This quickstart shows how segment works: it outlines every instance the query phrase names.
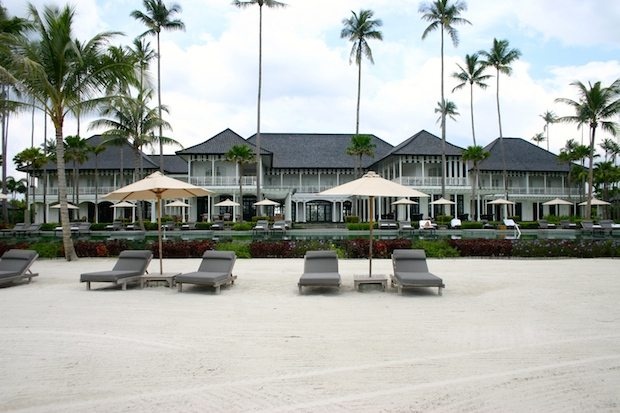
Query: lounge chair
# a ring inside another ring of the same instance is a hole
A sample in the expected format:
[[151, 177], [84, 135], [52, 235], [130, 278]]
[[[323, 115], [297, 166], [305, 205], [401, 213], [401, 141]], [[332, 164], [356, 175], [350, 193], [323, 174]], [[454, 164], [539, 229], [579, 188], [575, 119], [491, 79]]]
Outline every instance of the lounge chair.
[[599, 223], [603, 232], [605, 233], [609, 233], [609, 235], [613, 235], [613, 231], [616, 230], [620, 229], [620, 224], [615, 224], [613, 220], [600, 220]]
[[453, 218], [450, 222], [450, 228], [455, 229], [461, 229], [462, 225], [462, 223], [461, 219], [457, 218]]
[[122, 221], [113, 221], [113, 223], [111, 224], [106, 225], [105, 229], [107, 230], [114, 231], [118, 231], [123, 229], [124, 227], [124, 225]]
[[415, 229], [411, 223], [410, 221], [400, 221], [399, 224], [399, 231], [402, 232], [411, 232], [415, 230]]
[[79, 223], [78, 224], [78, 235], [82, 236], [83, 235], [87, 235], [91, 234], [91, 223], [87, 222], [81, 222]]
[[12, 235], [15, 236], [23, 235], [27, 234], [29, 226], [24, 223], [16, 223], [14, 227], [12, 229]]
[[594, 224], [593, 221], [589, 220], [583, 220], [582, 222], [581, 220], [582, 231], [591, 233], [593, 235], [596, 233], [603, 233], [603, 228], [598, 224]]
[[91, 282], [110, 282], [115, 285], [122, 284], [122, 290], [126, 290], [127, 284], [131, 282], [139, 282], [141, 278], [147, 271], [148, 266], [153, 256], [152, 252], [148, 250], [126, 250], [121, 252], [115, 265], [111, 271], [101, 271], [81, 274], [80, 278], [80, 282], [86, 282], [89, 291]]
[[216, 295], [220, 293], [220, 287], [223, 285], [232, 285], [237, 277], [232, 274], [233, 269], [236, 259], [235, 253], [231, 251], [216, 251], [208, 250], [204, 252], [198, 271], [179, 275], [175, 277], [175, 281], [178, 287], [178, 291], [182, 292], [182, 284], [186, 283], [191, 284], [214, 287]]
[[432, 235], [436, 234], [437, 225], [433, 224], [431, 220], [419, 220], [419, 228], [421, 232], [423, 232], [427, 231]]
[[555, 224], [550, 223], [546, 220], [542, 219], [543, 220], [538, 220], [538, 224], [540, 229], [553, 229], [556, 227]]
[[38, 273], [32, 273], [30, 269], [31, 266], [38, 257], [38, 252], [31, 250], [10, 249], [3, 254], [0, 258], [0, 284], [7, 284], [26, 279], [30, 282], [32, 278], [38, 276]]
[[220, 220], [218, 220], [213, 223], [210, 228], [213, 230], [223, 230], [224, 228], [224, 221]]
[[269, 225], [267, 220], [257, 220], [255, 225], [253, 228], [253, 232], [258, 233], [264, 233], [268, 231], [269, 229]]
[[577, 225], [567, 220], [562, 220], [560, 223], [562, 229], [576, 229], [577, 227]]
[[391, 220], [380, 220], [378, 226], [379, 229], [393, 230], [398, 229], [398, 225], [395, 221]]
[[196, 222], [186, 222], [181, 225], [181, 230], [195, 230], [196, 228]]
[[512, 219], [505, 219], [503, 220], [504, 226], [508, 229], [515, 229], [516, 225], [517, 225], [515, 221]]
[[271, 230], [275, 232], [284, 232], [288, 229], [287, 226], [286, 222], [283, 220], [276, 220], [278, 221], [274, 221], [274, 223], [272, 226]]
[[424, 250], [418, 249], [398, 249], [393, 251], [392, 258], [393, 268], [392, 285], [398, 289], [398, 293], [401, 294], [404, 288], [432, 287], [438, 287], [438, 294], [442, 296], [442, 290], [445, 286], [442, 279], [430, 273], [427, 266], [426, 257]]
[[304, 258], [304, 271], [298, 282], [299, 293], [302, 293], [302, 287], [319, 287], [340, 288], [341, 282], [341, 278], [338, 269], [338, 259], [335, 251], [307, 251]]

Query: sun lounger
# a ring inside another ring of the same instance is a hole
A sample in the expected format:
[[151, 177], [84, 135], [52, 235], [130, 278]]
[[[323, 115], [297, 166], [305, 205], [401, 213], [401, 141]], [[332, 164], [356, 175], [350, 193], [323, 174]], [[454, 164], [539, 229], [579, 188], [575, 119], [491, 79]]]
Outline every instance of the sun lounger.
[[237, 277], [232, 274], [233, 269], [236, 259], [235, 253], [231, 251], [215, 251], [209, 250], [204, 252], [198, 271], [179, 275], [175, 277], [175, 281], [178, 287], [178, 291], [182, 292], [182, 284], [186, 283], [205, 286], [210, 286], [215, 288], [215, 293], [219, 294], [221, 285], [232, 285]]
[[410, 232], [414, 231], [415, 229], [411, 223], [410, 221], [400, 221], [399, 224], [399, 231], [401, 232], [405, 232], [409, 231]]
[[398, 229], [398, 225], [395, 221], [391, 220], [381, 220], [380, 222], [379, 220], [378, 228], [380, 229], [393, 230]]
[[181, 230], [195, 230], [196, 228], [196, 222], [186, 222], [181, 225]]
[[91, 223], [87, 222], [80, 222], [78, 225], [78, 235], [82, 236], [83, 235], [87, 235], [91, 234]]
[[118, 231], [123, 229], [124, 227], [124, 225], [122, 221], [115, 221], [111, 224], [106, 225], [105, 229], [107, 230], [114, 231]]
[[213, 230], [223, 230], [224, 228], [224, 221], [220, 220], [218, 220], [213, 223], [210, 228]]
[[23, 235], [27, 234], [28, 228], [29, 226], [24, 223], [16, 223], [14, 227], [12, 228], [11, 232], [13, 236], [16, 236]]
[[302, 287], [321, 287], [340, 288], [341, 282], [341, 278], [338, 269], [338, 259], [335, 251], [307, 251], [304, 258], [304, 271], [298, 282], [299, 293], [302, 293]]
[[121, 252], [115, 265], [111, 271], [101, 271], [81, 274], [80, 278], [80, 282], [86, 282], [89, 291], [91, 282], [110, 282], [115, 285], [122, 284], [122, 290], [126, 290], [127, 284], [131, 282], [139, 282], [141, 277], [146, 273], [149, 264], [153, 256], [152, 252], [147, 250], [126, 250]]
[[596, 233], [603, 233], [603, 229], [601, 225], [597, 224], [594, 224], [593, 221], [589, 220], [583, 220], [582, 222], [581, 220], [582, 231], [584, 232], [588, 232], [593, 235]]
[[616, 230], [620, 229], [620, 224], [615, 224], [613, 220], [600, 220], [599, 223], [604, 233], [608, 233], [609, 235], [613, 235], [613, 231]]
[[562, 220], [560, 224], [562, 229], [576, 229], [577, 227], [577, 225], [576, 224], [566, 220]]
[[272, 226], [272, 231], [277, 232], [284, 232], [288, 229], [287, 226], [286, 222], [283, 220], [276, 220], [278, 221], [274, 221], [274, 223]]
[[268, 231], [269, 229], [269, 225], [267, 220], [258, 220], [253, 228], [253, 232], [256, 233], [264, 233]]
[[38, 273], [32, 273], [30, 269], [31, 266], [38, 257], [38, 252], [31, 250], [10, 249], [3, 254], [0, 258], [0, 284], [7, 284], [26, 279], [30, 282], [32, 278], [38, 276]]
[[442, 290], [445, 286], [442, 279], [430, 273], [427, 266], [426, 257], [424, 250], [418, 249], [398, 249], [393, 251], [392, 258], [393, 268], [392, 285], [398, 289], [398, 293], [401, 294], [404, 288], [432, 287], [438, 287], [438, 294], [442, 296]]
[[540, 229], [553, 229], [556, 227], [555, 224], [550, 223], [546, 220], [542, 219], [544, 220], [538, 220], [538, 224]]

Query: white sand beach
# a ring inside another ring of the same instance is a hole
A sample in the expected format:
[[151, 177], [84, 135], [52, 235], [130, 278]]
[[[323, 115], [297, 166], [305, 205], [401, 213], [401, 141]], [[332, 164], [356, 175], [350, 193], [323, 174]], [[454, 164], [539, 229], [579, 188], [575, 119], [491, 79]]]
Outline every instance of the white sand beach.
[[[367, 260], [339, 260], [344, 285], [340, 291], [316, 290], [299, 295], [296, 284], [303, 268], [303, 259], [238, 259], [235, 268], [237, 283], [214, 296], [213, 290], [186, 285], [181, 293], [161, 285], [123, 290], [96, 282], [90, 292], [79, 281], [80, 272], [112, 269], [115, 259], [37, 260], [32, 269], [41, 274], [33, 282], [0, 289], [0, 411], [5, 412], [380, 412], [553, 412], [620, 412], [620, 261], [609, 259], [499, 260], [487, 259], [429, 259], [430, 270], [445, 280], [444, 296], [437, 296], [437, 289], [407, 291], [400, 297], [392, 287], [385, 292], [376, 286], [367, 286], [361, 293], [353, 290], [353, 275], [367, 272]], [[199, 259], [164, 260], [164, 271], [187, 272], [197, 270]], [[390, 274], [390, 260], [373, 260], [375, 274]], [[156, 273], [159, 263], [154, 259], [149, 270]]]

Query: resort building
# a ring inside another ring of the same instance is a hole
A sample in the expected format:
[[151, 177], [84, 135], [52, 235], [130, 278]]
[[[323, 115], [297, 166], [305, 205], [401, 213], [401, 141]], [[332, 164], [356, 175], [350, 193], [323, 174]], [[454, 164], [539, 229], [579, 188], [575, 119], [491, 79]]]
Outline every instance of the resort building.
[[[488, 220], [517, 215], [522, 220], [535, 220], [556, 210], [541, 203], [559, 197], [576, 202], [583, 199], [583, 188], [568, 183], [569, 165], [561, 163], [556, 155], [519, 138], [503, 138], [503, 145], [499, 138], [485, 147], [491, 156], [479, 163], [478, 198], [472, 203], [472, 164], [462, 160], [463, 148], [446, 142], [446, 158], [445, 197], [454, 203], [443, 207], [429, 203], [441, 197], [442, 177], [442, 140], [424, 129], [395, 147], [378, 137], [370, 134], [375, 156], [356, 157], [346, 154], [353, 134], [261, 133], [261, 169], [257, 172], [256, 163], [238, 164], [227, 160], [226, 154], [234, 145], [248, 145], [255, 154], [256, 135], [245, 139], [229, 128], [201, 143], [164, 157], [164, 172], [168, 175], [209, 189], [215, 196], [184, 200], [190, 205], [187, 211], [164, 211], [171, 215], [182, 214], [185, 221], [211, 221], [215, 219], [248, 220], [258, 213], [254, 204], [257, 200], [257, 173], [261, 178], [261, 197], [276, 201], [279, 205], [259, 212], [298, 222], [343, 222], [346, 216], [355, 213], [364, 221], [369, 219], [367, 200], [341, 196], [321, 196], [321, 191], [350, 181], [371, 169], [385, 178], [429, 194], [428, 198], [413, 199], [418, 204], [393, 206], [394, 198], [376, 198], [375, 219], [413, 220], [443, 214], [473, 219], [478, 204], [481, 212]], [[136, 166], [143, 171], [142, 177], [159, 169], [159, 156], [137, 153], [128, 145], [109, 147], [97, 156], [91, 153], [83, 164], [67, 163], [68, 201], [78, 207], [72, 218], [98, 222], [110, 222], [119, 215], [131, 221], [137, 212], [132, 208], [120, 210], [101, 196], [135, 180]], [[51, 208], [58, 200], [56, 164], [49, 163], [43, 169], [35, 172], [38, 184], [30, 199], [36, 212], [35, 222], [58, 222], [58, 211]], [[146, 199], [143, 207], [146, 220], [155, 217], [155, 206]], [[508, 209], [487, 202], [506, 197], [515, 204]], [[214, 205], [227, 199], [238, 202], [241, 207], [219, 207]], [[98, 146], [102, 136], [96, 135], [88, 139], [89, 146]], [[244, 199], [239, 199], [240, 181]], [[507, 179], [504, 183], [504, 169]]]

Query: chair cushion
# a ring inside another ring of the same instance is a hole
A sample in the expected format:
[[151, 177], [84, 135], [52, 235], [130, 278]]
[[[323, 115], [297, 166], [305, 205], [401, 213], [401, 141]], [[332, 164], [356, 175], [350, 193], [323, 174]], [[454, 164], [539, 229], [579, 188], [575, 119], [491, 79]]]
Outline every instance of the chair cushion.
[[230, 277], [230, 273], [214, 272], [193, 272], [179, 275], [175, 277], [175, 281], [179, 283], [187, 283], [201, 285], [210, 285], [221, 284], [227, 281]]
[[299, 282], [300, 285], [311, 286], [340, 286], [340, 276], [338, 273], [324, 272], [320, 273], [305, 273], [300, 277]]
[[144, 272], [136, 271], [127, 271], [113, 270], [111, 271], [102, 271], [98, 272], [86, 273], [81, 274], [80, 279], [81, 282], [89, 281], [94, 282], [115, 282], [119, 280], [124, 278], [140, 276], [144, 274]]
[[442, 279], [430, 273], [416, 272], [395, 272], [394, 275], [400, 284], [404, 286], [410, 285], [423, 286], [439, 286], [443, 285]]

